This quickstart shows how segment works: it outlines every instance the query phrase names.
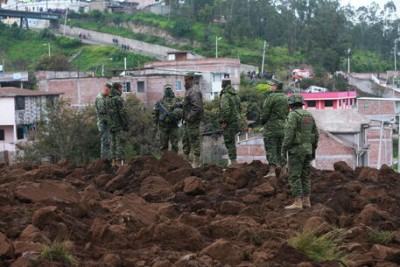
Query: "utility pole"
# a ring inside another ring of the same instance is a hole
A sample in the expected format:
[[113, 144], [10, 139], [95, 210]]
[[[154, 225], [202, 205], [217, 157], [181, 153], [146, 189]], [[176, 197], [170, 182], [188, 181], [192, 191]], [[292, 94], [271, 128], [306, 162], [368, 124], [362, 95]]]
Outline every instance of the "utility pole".
[[65, 36], [66, 25], [67, 21], [68, 11], [69, 10], [67, 7], [64, 20], [63, 36], [64, 35]]
[[350, 71], [350, 54], [351, 50], [352, 49], [348, 48], [347, 53], [347, 72], [349, 75]]
[[264, 73], [264, 67], [265, 55], [266, 45], [266, 41], [264, 41], [263, 50], [262, 60], [261, 71], [261, 75], [265, 74]]
[[394, 41], [394, 70], [397, 71], [397, 64], [396, 60], [397, 54], [396, 56], [397, 52], [397, 40], [400, 40], [398, 39]]
[[216, 36], [216, 45], [215, 52], [216, 50], [215, 54], [215, 58], [218, 58], [218, 40], [221, 40], [222, 37], [220, 37]]

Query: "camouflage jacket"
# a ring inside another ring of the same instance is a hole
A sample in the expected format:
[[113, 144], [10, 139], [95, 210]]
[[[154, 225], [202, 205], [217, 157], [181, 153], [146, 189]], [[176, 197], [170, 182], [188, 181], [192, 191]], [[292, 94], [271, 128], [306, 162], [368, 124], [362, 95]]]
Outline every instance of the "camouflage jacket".
[[184, 102], [183, 101], [184, 120], [187, 121], [191, 122], [200, 121], [203, 117], [204, 110], [203, 103], [202, 94], [200, 90], [198, 85], [195, 84], [185, 91]]
[[283, 130], [285, 123], [287, 117], [289, 112], [289, 106], [287, 97], [282, 91], [278, 90], [268, 95], [265, 100], [263, 106], [261, 113], [261, 122], [264, 126], [264, 135], [274, 135], [283, 136]]
[[108, 123], [110, 131], [127, 130], [128, 130], [128, 118], [125, 106], [125, 102], [118, 91], [114, 89], [112, 89], [108, 98], [106, 98], [106, 104]]
[[240, 121], [241, 111], [241, 104], [240, 99], [235, 90], [232, 86], [229, 85], [223, 89], [220, 94], [220, 111], [219, 116], [220, 114], [219, 122], [221, 123], [225, 123], [229, 124], [234, 122], [238, 122]]
[[107, 123], [107, 114], [106, 105], [105, 103], [108, 96], [104, 96], [104, 94], [103, 93], [99, 93], [96, 97], [95, 101], [95, 105], [97, 117], [97, 121], [100, 123], [108, 124]]
[[174, 97], [164, 97], [158, 102], [156, 102], [162, 104], [166, 107], [169, 112], [169, 115], [165, 114], [158, 106], [157, 103], [155, 106], [153, 112], [153, 120], [155, 125], [158, 125], [162, 127], [170, 128], [177, 127], [177, 123], [172, 120], [171, 120], [170, 116], [173, 116], [178, 122], [179, 118], [175, 118], [175, 116], [173, 113], [174, 109], [180, 104], [179, 100]]
[[282, 153], [286, 154], [286, 150], [293, 153], [306, 154], [314, 154], [318, 144], [319, 135], [315, 121], [311, 113], [299, 107], [289, 113], [288, 117], [285, 124], [284, 133], [284, 138], [282, 146]]

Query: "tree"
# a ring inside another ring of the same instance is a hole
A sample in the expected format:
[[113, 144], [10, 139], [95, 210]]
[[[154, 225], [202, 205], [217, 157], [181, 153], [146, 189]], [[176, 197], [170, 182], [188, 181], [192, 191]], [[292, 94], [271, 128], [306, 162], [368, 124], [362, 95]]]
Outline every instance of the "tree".
[[54, 55], [50, 56], [52, 57], [46, 56], [42, 56], [37, 64], [35, 69], [38, 70], [43, 70], [62, 71], [68, 71], [72, 69], [71, 65], [69, 62], [67, 57], [62, 55], [56, 55], [58, 54]]
[[95, 112], [93, 107], [88, 107], [81, 110], [71, 108], [70, 104], [62, 100], [54, 102], [49, 101], [46, 110], [43, 115], [43, 119], [37, 123], [36, 130], [31, 137], [31, 142], [24, 147], [20, 147], [21, 151], [19, 161], [48, 161], [55, 163], [62, 159], [66, 159], [69, 163], [81, 165], [89, 163], [100, 156], [100, 139], [96, 123], [97, 122]]
[[129, 120], [128, 123], [129, 127], [127, 149], [127, 157], [131, 157], [141, 155], [153, 155], [159, 153], [159, 148], [158, 141], [152, 133], [153, 133], [152, 108], [151, 109], [145, 106], [136, 96], [132, 94], [126, 100], [126, 106]]

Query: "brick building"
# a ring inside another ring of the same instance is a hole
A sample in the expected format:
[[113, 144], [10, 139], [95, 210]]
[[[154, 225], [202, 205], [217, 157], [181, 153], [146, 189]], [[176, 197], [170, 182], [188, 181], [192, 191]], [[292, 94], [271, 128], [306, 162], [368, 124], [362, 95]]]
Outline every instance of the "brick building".
[[103, 77], [93, 77], [93, 73], [63, 72], [42, 71], [37, 73], [37, 78], [40, 90], [48, 92], [52, 92], [63, 93], [63, 97], [71, 101], [72, 106], [80, 107], [93, 104], [96, 96], [102, 89], [105, 83], [110, 81], [118, 81], [122, 83], [124, 87], [124, 96], [131, 94], [135, 94], [140, 100], [148, 104], [153, 104], [163, 96], [163, 86], [168, 83], [173, 85], [176, 96], [184, 96], [184, 75], [189, 71], [195, 72], [199, 84], [205, 99], [212, 99], [216, 96], [218, 96], [221, 89], [221, 82], [223, 78], [230, 78], [234, 87], [238, 88], [240, 83], [240, 72], [255, 68], [255, 66], [241, 65], [239, 59], [223, 58], [206, 58], [200, 57], [189, 52], [178, 52], [174, 51], [167, 54], [168, 60], [150, 62], [145, 64], [144, 68], [137, 70], [125, 70], [120, 77], [119, 73], [115, 73], [115, 77], [111, 79]]
[[[358, 166], [368, 166], [376, 168], [380, 168], [381, 164], [393, 165], [393, 127], [396, 127], [394, 118], [399, 114], [399, 109], [400, 99], [364, 98], [358, 98], [356, 104], [352, 109], [309, 109], [316, 120], [320, 135], [319, 145], [316, 154], [316, 159], [312, 164], [319, 169], [333, 169], [333, 164], [337, 161], [345, 161], [350, 166], [354, 168]], [[238, 162], [250, 162], [253, 160], [259, 160], [266, 162], [263, 138], [262, 134], [242, 134], [237, 143], [238, 149]]]
[[305, 108], [308, 109], [349, 109], [356, 105], [356, 101], [357, 93], [354, 91], [349, 91], [345, 92], [332, 92], [310, 93], [301, 93], [305, 100]]

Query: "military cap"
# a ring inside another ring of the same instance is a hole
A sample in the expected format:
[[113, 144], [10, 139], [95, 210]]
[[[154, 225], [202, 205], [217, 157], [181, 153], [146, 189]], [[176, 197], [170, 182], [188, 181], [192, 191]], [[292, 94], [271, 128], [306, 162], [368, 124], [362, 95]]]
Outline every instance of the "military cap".
[[276, 86], [280, 89], [284, 88], [283, 87], [283, 82], [279, 80], [272, 78], [274, 79], [272, 79], [268, 81], [267, 80], [267, 84], [269, 84], [271, 86]]
[[114, 82], [113, 81], [112, 86], [114, 89], [118, 89], [122, 87], [122, 84], [119, 82]]
[[195, 75], [195, 73], [193, 72], [188, 72], [185, 74], [185, 78], [187, 78], [192, 77], [192, 79]]
[[304, 105], [305, 103], [305, 101], [302, 95], [298, 94], [294, 94], [288, 97], [288, 104], [291, 105], [296, 105], [296, 104], [300, 105]]
[[105, 85], [105, 87], [109, 88], [110, 90], [112, 88], [112, 84], [109, 82], [108, 81]]
[[172, 89], [172, 85], [170, 84], [166, 84], [165, 86], [164, 84], [164, 89]]

